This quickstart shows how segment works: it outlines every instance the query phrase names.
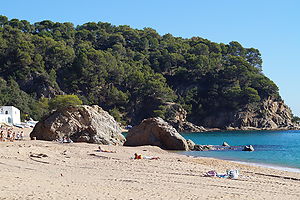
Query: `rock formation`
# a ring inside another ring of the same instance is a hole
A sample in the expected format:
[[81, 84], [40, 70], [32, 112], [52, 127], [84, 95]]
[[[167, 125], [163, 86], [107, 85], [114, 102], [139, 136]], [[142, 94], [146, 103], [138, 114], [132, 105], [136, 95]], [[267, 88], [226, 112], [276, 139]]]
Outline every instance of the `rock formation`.
[[226, 142], [223, 142], [222, 146], [229, 147], [231, 146]]
[[136, 146], [149, 145], [158, 146], [164, 149], [171, 150], [189, 150], [188, 145], [186, 141], [176, 130], [176, 129], [171, 126], [161, 118], [151, 118], [143, 120], [139, 125], [129, 130], [128, 134], [126, 137], [126, 142], [123, 144], [126, 146]]
[[247, 146], [245, 146], [242, 151], [254, 151], [254, 147], [251, 145]]
[[194, 144], [194, 149], [191, 150], [196, 151], [205, 151], [212, 150], [216, 150], [215, 146], [213, 145], [200, 145], [196, 144], [195, 146]]
[[38, 123], [33, 130], [30, 135], [31, 138], [35, 137], [40, 140], [61, 140], [64, 138], [71, 138], [75, 142], [83, 142], [105, 144], [121, 145], [124, 143], [125, 139], [121, 132], [121, 128], [111, 115], [110, 115], [100, 107], [96, 105], [92, 106], [70, 106], [56, 111], [51, 114], [39, 122]]
[[183, 109], [181, 105], [174, 103], [169, 102], [167, 103], [166, 103], [168, 115], [168, 119], [166, 121], [171, 125], [179, 132], [202, 132], [207, 131], [204, 127], [200, 126], [198, 126], [192, 123], [187, 121], [186, 116], [187, 118], [187, 111], [184, 109]]
[[186, 139], [188, 146], [189, 150], [193, 150], [196, 144], [191, 140], [189, 138], [187, 141]]
[[263, 101], [256, 106], [248, 106], [244, 108], [237, 112], [223, 112], [221, 111], [215, 114], [204, 119], [204, 125], [208, 127], [216, 127], [229, 130], [266, 130], [289, 129], [294, 129], [298, 127], [292, 122], [292, 114], [290, 109], [285, 105], [283, 101], [276, 101], [270, 98]]

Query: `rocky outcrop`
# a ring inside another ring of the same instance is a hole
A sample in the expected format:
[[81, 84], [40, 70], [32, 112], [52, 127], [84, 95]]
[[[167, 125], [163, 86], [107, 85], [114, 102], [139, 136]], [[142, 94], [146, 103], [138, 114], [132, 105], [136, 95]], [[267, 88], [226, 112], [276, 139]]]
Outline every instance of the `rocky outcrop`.
[[211, 145], [200, 145], [196, 144], [195, 146], [194, 144], [194, 149], [191, 150], [195, 151], [203, 151], [216, 150], [215, 146]]
[[100, 107], [96, 105], [92, 106], [85, 106], [72, 106], [61, 109], [54, 112], [45, 118], [41, 121], [37, 123], [30, 135], [31, 138], [35, 137], [36, 139], [43, 140], [61, 140], [64, 138], [69, 138], [76, 142], [83, 142], [105, 144], [121, 145], [124, 143], [125, 139], [121, 132], [121, 128], [111, 115], [110, 115]]
[[294, 124], [292, 122], [292, 114], [290, 109], [285, 105], [283, 101], [273, 101], [272, 99], [268, 99], [264, 101], [263, 101], [259, 109], [249, 109], [243, 112], [237, 113], [236, 118], [236, 120], [233, 126], [239, 127], [244, 130], [248, 130], [252, 128], [251, 127], [263, 129], [268, 129], [272, 130], [277, 129], [289, 129], [293, 128]]
[[251, 105], [244, 108], [237, 112], [220, 112], [208, 117], [204, 120], [204, 125], [210, 127], [216, 127], [229, 130], [266, 130], [289, 129], [296, 129], [297, 127], [292, 121], [292, 114], [290, 109], [285, 105], [283, 101], [276, 101], [270, 98], [263, 101], [255, 106]]
[[193, 150], [196, 144], [191, 140], [189, 138], [187, 141], [186, 139], [188, 146], [189, 150]]
[[251, 145], [247, 146], [245, 146], [242, 151], [254, 151], [254, 147]]
[[168, 119], [165, 120], [171, 125], [179, 132], [203, 132], [207, 131], [204, 127], [200, 126], [198, 126], [192, 123], [187, 121], [186, 116], [187, 118], [187, 111], [184, 109], [183, 109], [181, 105], [174, 103], [169, 103], [171, 102], [167, 103], [166, 104], [168, 115]]
[[231, 146], [226, 142], [223, 142], [222, 146], [229, 147]]
[[161, 118], [151, 118], [143, 120], [139, 125], [129, 130], [128, 134], [126, 137], [126, 142], [123, 144], [126, 146], [135, 146], [150, 145], [157, 146], [164, 149], [171, 150], [189, 150], [188, 145], [186, 141], [176, 130], [176, 129], [171, 126]]

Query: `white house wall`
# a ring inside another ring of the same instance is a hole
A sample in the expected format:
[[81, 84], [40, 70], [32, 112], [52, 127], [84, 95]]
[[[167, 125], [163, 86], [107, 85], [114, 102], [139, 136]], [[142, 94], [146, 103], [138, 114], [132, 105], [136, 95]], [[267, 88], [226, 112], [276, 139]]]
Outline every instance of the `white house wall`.
[[13, 106], [1, 106], [0, 109], [0, 122], [3, 122], [11, 124], [19, 124], [21, 123], [20, 114], [20, 110], [17, 108]]
[[4, 114], [0, 114], [0, 123], [7, 123], [8, 125], [9, 121], [9, 116]]

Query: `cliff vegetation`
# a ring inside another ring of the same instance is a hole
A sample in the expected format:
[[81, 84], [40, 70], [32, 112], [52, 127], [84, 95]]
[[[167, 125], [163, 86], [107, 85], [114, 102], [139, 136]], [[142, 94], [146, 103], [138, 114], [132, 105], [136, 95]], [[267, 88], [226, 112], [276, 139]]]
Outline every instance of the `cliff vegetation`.
[[[168, 120], [174, 118], [176, 111], [170, 109], [170, 102], [181, 106], [187, 113], [186, 119], [194, 124], [201, 125], [213, 126], [209, 121], [219, 113], [237, 113], [246, 108], [261, 107], [266, 100], [281, 101], [277, 86], [262, 73], [262, 60], [259, 50], [252, 48], [246, 48], [234, 40], [228, 44], [216, 43], [200, 37], [185, 38], [175, 37], [170, 34], [160, 35], [153, 28], [135, 29], [125, 25], [119, 26], [101, 22], [89, 22], [75, 27], [71, 22], [61, 23], [46, 20], [32, 24], [25, 20], [13, 19], [9, 20], [6, 16], [0, 16], [0, 105], [6, 105], [11, 104], [16, 105], [25, 113], [38, 120], [50, 110], [47, 101], [58, 95], [72, 94], [77, 95], [84, 104], [96, 104], [108, 111], [119, 121], [123, 123], [138, 124], [142, 119], [158, 116]], [[227, 122], [219, 125], [221, 127], [231, 124]]]

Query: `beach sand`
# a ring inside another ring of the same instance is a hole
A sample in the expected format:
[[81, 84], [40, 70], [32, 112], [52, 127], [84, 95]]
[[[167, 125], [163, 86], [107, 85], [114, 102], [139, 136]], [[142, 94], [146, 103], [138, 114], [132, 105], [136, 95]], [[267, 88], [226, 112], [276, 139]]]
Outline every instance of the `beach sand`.
[[[117, 151], [114, 153], [96, 152], [99, 145], [82, 143], [61, 144], [56, 142], [38, 141], [30, 140], [27, 136], [24, 141], [6, 142], [0, 142], [0, 199], [129, 199], [216, 199], [300, 199], [300, 173], [283, 171], [209, 158], [194, 158], [162, 150], [157, 147], [146, 146], [140, 147], [107, 146], [101, 145], [102, 149]], [[229, 179], [205, 177], [204, 173], [210, 170], [215, 170], [220, 173], [225, 173], [227, 169], [237, 169], [241, 172], [239, 178], [235, 180]], [[147, 156], [159, 156], [160, 160], [136, 160], [130, 159], [135, 152]], [[26, 129], [27, 134], [32, 130]]]

